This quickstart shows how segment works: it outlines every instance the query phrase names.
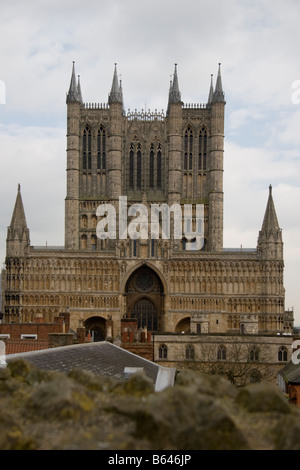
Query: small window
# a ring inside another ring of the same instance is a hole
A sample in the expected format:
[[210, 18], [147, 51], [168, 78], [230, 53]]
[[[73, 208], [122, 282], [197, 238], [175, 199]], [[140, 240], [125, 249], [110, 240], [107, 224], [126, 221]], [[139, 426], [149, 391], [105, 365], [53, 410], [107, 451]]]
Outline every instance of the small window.
[[185, 353], [186, 359], [193, 360], [195, 359], [195, 351], [193, 347], [194, 346], [187, 346], [186, 349]]
[[91, 245], [92, 251], [96, 251], [97, 245], [97, 239], [95, 235], [92, 235], [91, 240]]
[[37, 339], [37, 335], [35, 334], [21, 334], [21, 339]]
[[286, 362], [287, 360], [287, 349], [283, 346], [279, 348], [278, 353], [278, 361], [282, 362]]
[[249, 360], [252, 362], [257, 362], [259, 359], [259, 350], [256, 348], [251, 348], [249, 354]]
[[224, 345], [220, 345], [222, 346], [219, 346], [217, 353], [217, 359], [223, 361], [221, 360], [226, 360], [226, 347]]
[[159, 348], [159, 358], [162, 359], [167, 359], [167, 356], [168, 350], [167, 346], [163, 344]]

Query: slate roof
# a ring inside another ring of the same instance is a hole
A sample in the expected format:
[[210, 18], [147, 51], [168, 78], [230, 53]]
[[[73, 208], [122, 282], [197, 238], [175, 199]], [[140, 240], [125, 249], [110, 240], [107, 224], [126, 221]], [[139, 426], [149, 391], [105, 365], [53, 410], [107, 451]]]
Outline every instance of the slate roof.
[[291, 384], [300, 384], [300, 364], [294, 364], [291, 360], [288, 364], [277, 373], [282, 376], [286, 382], [290, 383]]
[[34, 351], [7, 355], [5, 357], [6, 363], [16, 358], [22, 358], [33, 364], [41, 369], [54, 370], [59, 372], [66, 373], [75, 368], [85, 369], [99, 375], [111, 376], [119, 380], [127, 380], [124, 372], [125, 368], [143, 369], [145, 373], [154, 383], [156, 392], [168, 386], [172, 386], [175, 378], [175, 369], [162, 367], [155, 363], [134, 354], [109, 342], [103, 342], [98, 342], [79, 344]]

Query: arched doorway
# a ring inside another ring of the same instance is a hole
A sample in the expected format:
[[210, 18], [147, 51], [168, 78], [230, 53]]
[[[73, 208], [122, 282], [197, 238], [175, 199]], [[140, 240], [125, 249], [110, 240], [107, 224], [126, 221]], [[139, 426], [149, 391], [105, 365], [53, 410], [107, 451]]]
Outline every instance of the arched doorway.
[[90, 334], [92, 339], [94, 342], [105, 341], [106, 339], [106, 321], [104, 318], [100, 317], [96, 316], [98, 317], [91, 317], [87, 319], [84, 323], [86, 330], [86, 332]]
[[130, 277], [127, 282], [125, 287], [126, 305], [126, 318], [136, 318], [138, 321], [138, 327], [141, 328], [147, 327], [148, 331], [159, 331], [164, 308], [164, 304], [163, 285], [158, 275], [149, 266], [140, 266]]
[[175, 329], [176, 333], [190, 333], [190, 317], [186, 317], [179, 321]]

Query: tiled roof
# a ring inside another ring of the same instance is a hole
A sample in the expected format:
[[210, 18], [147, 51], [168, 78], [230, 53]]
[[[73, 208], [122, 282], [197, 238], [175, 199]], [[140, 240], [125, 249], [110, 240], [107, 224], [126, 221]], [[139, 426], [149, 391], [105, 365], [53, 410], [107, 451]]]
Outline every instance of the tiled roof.
[[157, 389], [161, 389], [168, 385], [173, 385], [175, 374], [175, 369], [164, 368], [150, 361], [125, 350], [109, 342], [94, 342], [67, 346], [59, 347], [35, 351], [6, 355], [6, 362], [16, 358], [22, 358], [33, 364], [41, 369], [49, 369], [61, 372], [66, 373], [75, 368], [79, 368], [91, 371], [99, 375], [111, 376], [120, 380], [125, 380], [124, 368], [142, 368], [147, 376], [152, 380]]
[[10, 354], [21, 353], [38, 350], [44, 349], [48, 348], [49, 344], [48, 340], [41, 340], [33, 339], [27, 340], [23, 339], [17, 340], [7, 339], [6, 342], [6, 354], [8, 355]]

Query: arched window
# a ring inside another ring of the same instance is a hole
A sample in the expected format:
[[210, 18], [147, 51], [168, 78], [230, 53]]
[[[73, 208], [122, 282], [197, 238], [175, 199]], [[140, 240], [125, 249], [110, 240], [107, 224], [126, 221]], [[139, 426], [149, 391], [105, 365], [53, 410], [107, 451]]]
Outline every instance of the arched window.
[[142, 164], [141, 159], [142, 158], [141, 155], [140, 144], [139, 144], [137, 152], [137, 173], [136, 186], [139, 190], [141, 187], [141, 168]]
[[223, 361], [221, 360], [226, 360], [226, 347], [224, 345], [220, 345], [218, 348], [217, 353], [217, 359]]
[[168, 351], [167, 345], [163, 344], [159, 347], [159, 358], [162, 359], [167, 359]]
[[86, 235], [82, 235], [81, 240], [81, 249], [86, 249], [87, 247], [87, 237]]
[[193, 133], [190, 127], [189, 126], [185, 132], [184, 139], [184, 166], [183, 170], [192, 170], [193, 164]]
[[193, 346], [187, 346], [186, 348], [185, 355], [186, 359], [193, 360], [195, 359], [195, 351]]
[[137, 257], [138, 255], [138, 250], [139, 246], [138, 244], [138, 240], [134, 239], [133, 241], [132, 239], [132, 255], [133, 257]]
[[162, 181], [162, 159], [161, 144], [154, 144], [152, 143], [150, 148], [149, 161], [149, 188], [152, 189], [161, 189]]
[[198, 166], [198, 170], [203, 171], [207, 170], [207, 132], [205, 128], [204, 127], [200, 130], [199, 137], [199, 153]]
[[147, 331], [157, 331], [157, 314], [156, 309], [153, 303], [150, 299], [146, 298], [140, 298], [135, 304], [131, 312], [131, 318], [136, 318], [138, 321], [138, 328], [143, 328], [147, 327]]
[[92, 235], [91, 240], [91, 245], [92, 251], [95, 251], [97, 247], [97, 239], [96, 235]]
[[97, 169], [106, 169], [106, 137], [105, 130], [102, 125], [98, 131], [97, 140]]
[[138, 190], [142, 188], [142, 152], [140, 143], [133, 142], [130, 147], [129, 158], [129, 188], [132, 189], [138, 189]]
[[287, 349], [283, 346], [281, 346], [278, 351], [278, 361], [282, 362], [286, 362], [287, 360]]
[[134, 176], [134, 154], [132, 144], [131, 146], [129, 158], [129, 187], [132, 188], [133, 188]]
[[149, 185], [150, 189], [153, 189], [154, 185], [154, 152], [153, 145], [151, 145], [149, 161], [150, 166], [149, 171], [150, 169], [149, 176]]
[[157, 188], [160, 189], [161, 189], [162, 179], [162, 159], [160, 147], [157, 153]]
[[150, 257], [155, 257], [156, 255], [156, 240], [152, 238], [150, 240]]
[[83, 169], [91, 169], [91, 129], [88, 127], [86, 127], [83, 133]]
[[249, 354], [249, 360], [252, 362], [257, 362], [259, 359], [259, 350], [255, 347], [254, 347], [250, 349]]
[[86, 228], [88, 224], [87, 222], [88, 220], [87, 215], [83, 214], [85, 215], [82, 215], [81, 222], [82, 227], [85, 228]]

